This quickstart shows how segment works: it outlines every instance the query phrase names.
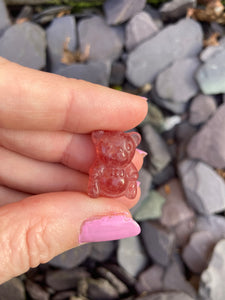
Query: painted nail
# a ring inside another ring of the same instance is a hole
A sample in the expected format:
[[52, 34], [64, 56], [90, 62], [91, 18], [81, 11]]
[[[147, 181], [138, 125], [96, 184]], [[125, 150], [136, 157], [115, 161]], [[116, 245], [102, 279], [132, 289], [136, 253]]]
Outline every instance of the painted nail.
[[136, 148], [137, 151], [144, 157], [148, 155], [148, 153], [140, 149]]
[[148, 101], [148, 98], [146, 97], [142, 97], [142, 96], [140, 97], [146, 101]]
[[79, 243], [94, 242], [116, 240], [129, 237], [138, 235], [141, 230], [139, 225], [130, 217], [124, 214], [117, 214], [115, 215], [109, 215], [92, 219], [86, 220], [82, 225], [79, 238]]
[[137, 183], [137, 187], [139, 187], [141, 183], [140, 181], [136, 181]]

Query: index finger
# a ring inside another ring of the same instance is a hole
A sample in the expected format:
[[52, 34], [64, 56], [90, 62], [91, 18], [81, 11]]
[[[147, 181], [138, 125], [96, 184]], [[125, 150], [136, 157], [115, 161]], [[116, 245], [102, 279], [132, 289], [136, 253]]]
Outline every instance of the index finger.
[[129, 94], [80, 80], [66, 78], [61, 76], [27, 68], [0, 58], [0, 127], [14, 129], [45, 130], [62, 130], [80, 133], [84, 133], [99, 129], [106, 130], [128, 130], [138, 125], [144, 118], [147, 112], [147, 103], [141, 97]]

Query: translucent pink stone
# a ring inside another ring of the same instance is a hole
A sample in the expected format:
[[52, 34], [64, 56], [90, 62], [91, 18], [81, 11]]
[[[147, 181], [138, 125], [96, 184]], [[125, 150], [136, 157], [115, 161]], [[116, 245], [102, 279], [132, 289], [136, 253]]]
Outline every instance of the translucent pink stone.
[[88, 196], [95, 198], [100, 196], [113, 197], [111, 198], [125, 196], [131, 199], [135, 198], [137, 191], [137, 187], [138, 171], [133, 163], [131, 162], [134, 156], [136, 147], [141, 142], [141, 135], [135, 132], [105, 131], [94, 131], [92, 134], [92, 139], [96, 149], [96, 158], [89, 171]]

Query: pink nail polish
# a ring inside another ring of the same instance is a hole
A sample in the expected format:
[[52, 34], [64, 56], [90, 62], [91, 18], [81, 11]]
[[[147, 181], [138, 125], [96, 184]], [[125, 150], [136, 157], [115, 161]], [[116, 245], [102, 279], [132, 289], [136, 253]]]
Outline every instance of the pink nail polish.
[[148, 155], [148, 153], [144, 151], [137, 148], [135, 149], [144, 157]]
[[79, 243], [92, 242], [107, 241], [112, 240], [116, 240], [129, 237], [138, 235], [141, 230], [139, 225], [130, 217], [124, 214], [118, 214], [114, 215], [109, 215], [92, 219], [86, 220], [82, 225], [80, 234], [79, 239]]
[[141, 96], [141, 98], [145, 100], [146, 101], [148, 101], [148, 98], [146, 97]]
[[137, 181], [137, 187], [139, 187], [141, 183], [140, 181]]

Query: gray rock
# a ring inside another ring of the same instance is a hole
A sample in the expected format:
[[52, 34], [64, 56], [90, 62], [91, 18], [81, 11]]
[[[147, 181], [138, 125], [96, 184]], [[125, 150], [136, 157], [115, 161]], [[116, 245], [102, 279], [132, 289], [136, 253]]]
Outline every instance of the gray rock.
[[108, 24], [115, 25], [125, 22], [143, 9], [146, 3], [146, 0], [138, 0], [140, 1], [132, 0], [108, 0], [104, 2], [104, 10]]
[[87, 287], [87, 298], [91, 300], [96, 300], [94, 299], [103, 300], [115, 300], [119, 298], [119, 295], [117, 290], [105, 279], [99, 278], [101, 279], [97, 279], [90, 278], [87, 282], [88, 286]]
[[50, 296], [46, 289], [45, 291], [42, 286], [28, 279], [27, 281], [26, 279], [26, 289], [31, 298], [31, 299], [36, 300], [49, 300]]
[[149, 172], [149, 171], [144, 168], [142, 168], [139, 173], [139, 176], [138, 181], [140, 181], [141, 196], [138, 202], [135, 206], [131, 208], [131, 213], [134, 214], [136, 213], [144, 200], [147, 196], [150, 190], [152, 181], [152, 176]]
[[177, 61], [159, 74], [156, 80], [156, 91], [160, 97], [169, 101], [179, 103], [185, 103], [189, 101], [193, 96], [197, 94], [198, 90], [198, 86], [196, 80], [195, 82], [194, 76], [199, 66], [199, 60], [196, 58], [188, 58]]
[[176, 261], [173, 261], [168, 267], [165, 272], [163, 279], [163, 286], [165, 290], [171, 290], [183, 292], [187, 293], [189, 295], [195, 299], [196, 297], [196, 292], [190, 283], [188, 282], [183, 273], [183, 271], [180, 266]]
[[151, 190], [148, 195], [143, 201], [140, 206], [137, 210], [134, 215], [134, 218], [138, 221], [143, 221], [153, 219], [157, 219], [161, 217], [162, 213], [162, 208], [165, 201], [166, 201], [165, 198], [160, 195], [157, 191], [153, 190]]
[[109, 259], [112, 254], [114, 251], [116, 247], [117, 243], [114, 241], [107, 241], [105, 242], [100, 242], [92, 243], [92, 247], [90, 257], [91, 258], [99, 262], [103, 262], [108, 259]]
[[142, 11], [134, 16], [126, 25], [125, 32], [125, 38], [126, 36], [125, 43], [126, 49], [129, 51], [133, 50], [138, 45], [154, 35], [159, 30], [150, 15], [146, 12]]
[[198, 213], [203, 214], [210, 214], [218, 212], [225, 210], [225, 184], [222, 178], [209, 166], [202, 162], [198, 162], [191, 160], [186, 160], [179, 165], [179, 169], [182, 180], [183, 186], [189, 203]]
[[140, 240], [138, 236], [128, 238], [119, 240], [119, 244], [117, 254], [117, 258], [119, 265], [125, 269], [128, 273], [129, 274], [134, 277], [138, 275], [147, 265], [148, 261], [146, 254], [143, 250]]
[[165, 21], [166, 21], [178, 19], [186, 15], [188, 7], [189, 8], [191, 8], [196, 6], [196, 0], [173, 0], [173, 1], [166, 3], [164, 3], [160, 9], [160, 14], [164, 22]]
[[163, 24], [159, 11], [159, 9], [155, 8], [149, 4], [146, 4], [145, 9], [144, 7], [144, 11], [145, 11], [149, 14], [150, 14], [156, 25], [157, 25], [158, 29], [162, 29], [163, 28]]
[[190, 111], [189, 122], [193, 125], [198, 125], [207, 121], [215, 112], [217, 108], [215, 99], [212, 96], [202, 95], [203, 94], [196, 96], [191, 103], [190, 107]]
[[148, 112], [145, 119], [144, 120], [142, 124], [149, 123], [158, 131], [161, 132], [165, 121], [164, 116], [162, 112], [158, 106], [152, 103], [148, 103]]
[[91, 244], [86, 244], [69, 250], [59, 255], [52, 259], [49, 263], [52, 266], [57, 267], [65, 269], [70, 269], [79, 265], [87, 259], [91, 252]]
[[167, 227], [172, 227], [178, 225], [179, 223], [194, 217], [194, 211], [187, 205], [185, 197], [180, 183], [179, 180], [174, 178], [166, 183], [169, 190], [170, 191], [166, 192], [165, 187], [159, 187], [158, 191], [162, 197], [166, 199], [162, 209], [162, 214], [160, 218], [160, 220], [161, 224]]
[[215, 215], [211, 215], [207, 216], [198, 216], [196, 223], [195, 231], [197, 232], [200, 231], [207, 231], [211, 233], [215, 239], [215, 240], [217, 243], [220, 239], [225, 238], [225, 219], [223, 216]]
[[221, 45], [217, 45], [215, 46], [209, 46], [207, 47], [203, 50], [202, 51], [200, 55], [200, 58], [202, 62], [206, 62], [209, 58], [211, 58], [220, 52], [224, 50], [224, 47]]
[[225, 142], [224, 144], [225, 136], [225, 104], [222, 104], [217, 110], [213, 116], [191, 140], [188, 146], [187, 151], [188, 155], [192, 158], [196, 158], [201, 160], [214, 167], [219, 168], [225, 168]]
[[136, 298], [136, 300], [193, 300], [195, 299], [185, 293], [181, 292], [172, 292], [174, 291], [169, 292], [165, 291], [165, 292], [154, 293], [146, 296]]
[[119, 86], [123, 84], [125, 77], [125, 65], [123, 63], [119, 62], [113, 62], [111, 68], [110, 81], [110, 85]]
[[189, 239], [195, 228], [195, 218], [190, 218], [180, 223], [174, 228], [174, 232], [176, 236], [176, 245], [179, 247], [183, 247], [188, 243]]
[[108, 280], [112, 286], [114, 286], [120, 295], [126, 294], [129, 291], [127, 286], [119, 279], [110, 271], [106, 268], [102, 267], [98, 267], [97, 269], [97, 273], [103, 278]]
[[68, 299], [77, 300], [87, 300], [82, 297], [78, 297], [78, 299], [75, 295], [75, 291], [64, 291], [62, 292], [58, 292], [53, 295], [55, 296], [52, 296], [51, 300], [64, 300]]
[[53, 289], [55, 291], [61, 291], [78, 288], [77, 287], [79, 281], [87, 278], [91, 275], [83, 268], [74, 268], [76, 269], [64, 270], [58, 270], [48, 271], [46, 274], [46, 281], [47, 285]]
[[160, 97], [157, 93], [156, 88], [156, 86], [154, 85], [150, 93], [150, 98], [159, 106], [163, 108], [165, 108], [170, 111], [174, 113], [175, 114], [181, 114], [185, 112], [187, 108], [187, 103], [177, 102], [170, 101], [169, 99], [164, 99]]
[[224, 239], [220, 241], [219, 241], [215, 247], [207, 269], [202, 273], [201, 278], [199, 291], [200, 299], [205, 300], [222, 300], [224, 299], [225, 291], [224, 279], [225, 275], [225, 241]]
[[73, 52], [75, 51], [77, 43], [76, 32], [76, 25], [75, 18], [72, 16], [66, 16], [59, 18], [55, 18], [52, 22], [48, 27], [46, 31], [46, 34], [48, 46], [48, 51], [51, 68], [53, 72], [62, 65], [61, 61], [63, 54], [64, 45], [66, 44], [67, 45], [67, 49]]
[[79, 22], [78, 27], [79, 44], [81, 53], [85, 53], [89, 47], [89, 60], [99, 60], [103, 61], [108, 60], [112, 61], [117, 59], [120, 55], [123, 47], [124, 35], [123, 31], [121, 27], [111, 27], [106, 24], [103, 18], [96, 16], [84, 19]]
[[44, 8], [39, 12], [33, 15], [32, 20], [33, 22], [44, 25], [50, 22], [55, 18], [57, 18], [59, 14], [63, 15], [68, 13], [67, 12], [71, 10], [71, 6], [65, 5], [55, 5], [57, 6], [53, 6], [45, 8]]
[[162, 30], [155, 36], [149, 40], [143, 43], [136, 48], [129, 54], [127, 62], [127, 77], [130, 81], [132, 83], [137, 86], [142, 86], [147, 83], [152, 83], [158, 74], [176, 60], [194, 56], [198, 54], [202, 47], [202, 40], [203, 36], [201, 27], [198, 23], [190, 19], [186, 19], [180, 21], [174, 25], [171, 25]]
[[97, 84], [108, 86], [109, 82], [110, 70], [110, 63], [108, 62], [103, 62], [97, 61], [99, 62], [90, 62], [86, 64], [79, 63], [71, 64], [73, 65], [63, 67], [57, 70], [56, 74], [71, 78], [81, 79]]
[[167, 266], [169, 264], [171, 256], [174, 250], [175, 240], [175, 235], [171, 232], [163, 227], [159, 224], [155, 222], [145, 221], [142, 225], [142, 236], [148, 253], [155, 263], [157, 263], [163, 266]]
[[188, 243], [184, 248], [183, 250], [182, 257], [185, 263], [192, 272], [196, 273], [200, 273], [206, 268], [213, 248], [215, 243], [215, 239], [211, 232], [203, 231], [199, 231], [193, 233]]
[[15, 296], [16, 296], [16, 300], [24, 300], [26, 299], [25, 292], [24, 284], [22, 282], [19, 278], [14, 278], [0, 285], [0, 299], [5, 300], [15, 300]]
[[0, 56], [1, 56], [9, 60], [20, 64], [24, 66], [36, 69], [41, 69], [45, 67], [46, 61], [46, 56], [45, 52], [46, 44], [45, 33], [43, 29], [39, 26], [33, 23], [29, 22], [24, 22], [24, 23], [11, 26], [10, 28], [6, 30], [0, 39]]
[[159, 291], [162, 289], [163, 285], [163, 280], [164, 268], [158, 265], [154, 265], [152, 266], [140, 274], [140, 275], [136, 284], [136, 288], [137, 290], [140, 294], [148, 292], [154, 292]]
[[8, 13], [6, 5], [4, 0], [0, 0], [0, 37], [1, 35], [4, 31], [6, 29], [11, 25], [11, 23]]
[[145, 142], [147, 147], [147, 151], [150, 155], [150, 164], [151, 162], [150, 170], [151, 174], [155, 175], [165, 168], [169, 163], [171, 160], [171, 156], [167, 148], [167, 146], [165, 142], [159, 134], [154, 130], [150, 124], [145, 124], [141, 129], [143, 137], [143, 139]]
[[161, 171], [154, 176], [153, 180], [153, 184], [157, 186], [157, 187], [163, 185], [167, 183], [167, 181], [168, 181], [176, 176], [176, 171], [174, 165], [171, 163], [170, 163]]
[[200, 67], [196, 74], [196, 78], [199, 85], [201, 89], [204, 94], [214, 94], [225, 93], [225, 83], [224, 79], [225, 75], [225, 47], [224, 49], [211, 57]]

